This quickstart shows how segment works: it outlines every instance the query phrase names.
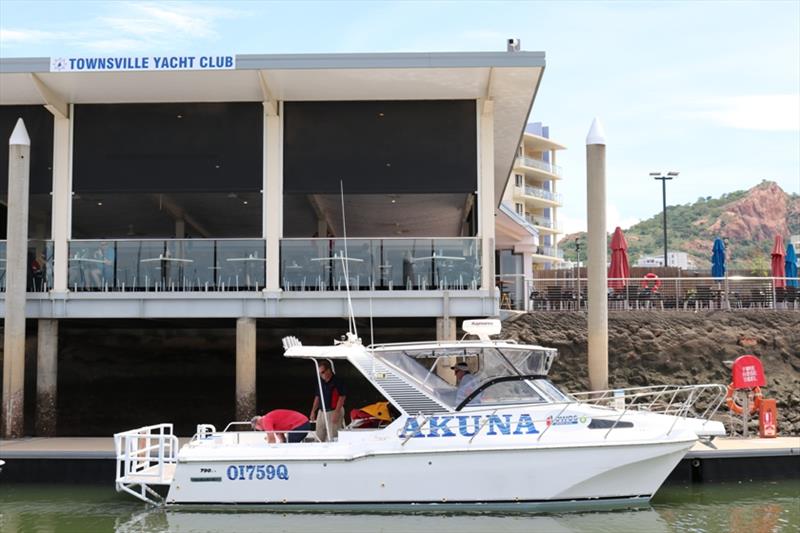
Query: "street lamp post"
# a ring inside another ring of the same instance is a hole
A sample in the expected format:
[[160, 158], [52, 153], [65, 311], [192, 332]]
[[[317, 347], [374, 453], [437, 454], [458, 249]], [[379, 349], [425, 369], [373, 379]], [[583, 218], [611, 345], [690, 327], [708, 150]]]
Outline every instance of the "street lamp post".
[[663, 231], [664, 253], [664, 267], [668, 267], [668, 252], [667, 229], [666, 189], [666, 181], [676, 178], [680, 173], [675, 171], [670, 171], [665, 174], [660, 172], [650, 172], [649, 175], [655, 179], [662, 181], [662, 192], [663, 214]]
[[578, 238], [575, 239], [575, 244], [577, 268], [576, 284], [577, 286], [577, 310], [580, 311], [581, 307], [581, 299], [580, 276], [580, 244]]

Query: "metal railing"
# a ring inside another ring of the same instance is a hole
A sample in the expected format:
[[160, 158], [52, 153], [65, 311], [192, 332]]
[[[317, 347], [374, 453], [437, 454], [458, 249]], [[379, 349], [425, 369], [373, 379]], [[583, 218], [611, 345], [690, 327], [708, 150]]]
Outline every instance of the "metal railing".
[[673, 416], [676, 417], [667, 434], [670, 433], [679, 419], [696, 418], [703, 420], [700, 429], [715, 417], [726, 395], [726, 386], [717, 384], [683, 386], [665, 385], [638, 387], [598, 391], [571, 393], [571, 396], [582, 403], [609, 406], [621, 411], [607, 433], [606, 437], [619, 423], [628, 411], [643, 411]]
[[562, 167], [540, 160], [524, 156], [517, 157], [517, 166], [525, 166], [531, 168], [535, 168], [558, 176], [562, 176]]
[[116, 458], [116, 491], [124, 491], [148, 503], [156, 504], [163, 498], [149, 486], [152, 485], [169, 485], [173, 478], [179, 445], [178, 439], [173, 433], [173, 424], [163, 423], [162, 424], [147, 426], [115, 434], [114, 438]]
[[282, 239], [280, 245], [280, 272], [281, 286], [284, 290], [297, 291], [344, 291], [349, 283], [350, 290], [476, 290], [480, 283], [481, 269], [480, 238], [469, 237], [465, 238], [411, 238], [347, 239], [347, 253], [343, 239]]
[[[28, 248], [26, 261], [27, 279], [27, 292], [47, 292], [53, 285], [53, 241], [33, 239], [28, 241]], [[7, 276], [7, 242], [3, 239], [0, 243], [0, 292], [6, 292]]]
[[[608, 309], [613, 310], [696, 311], [701, 309], [734, 311], [744, 309], [800, 310], [800, 290], [795, 284], [800, 285], [800, 278], [785, 278], [732, 276], [723, 278], [701, 277], [657, 278], [614, 278], [608, 280]], [[588, 299], [588, 284], [586, 278], [541, 279], [525, 279], [525, 289], [528, 296], [528, 311], [585, 311]], [[519, 302], [513, 308], [521, 310]]]
[[523, 188], [518, 187], [525, 196], [538, 198], [560, 204], [562, 203], [562, 196], [560, 193], [556, 193], [541, 188], [525, 185]]
[[551, 257], [563, 259], [563, 250], [550, 246], [536, 246], [534, 253], [537, 255], [541, 255]]
[[266, 261], [265, 256], [265, 241], [261, 239], [149, 239], [145, 240], [74, 240], [69, 242], [68, 273], [68, 288], [73, 291], [115, 291], [119, 292], [138, 291], [224, 291], [259, 290], [265, 286]]

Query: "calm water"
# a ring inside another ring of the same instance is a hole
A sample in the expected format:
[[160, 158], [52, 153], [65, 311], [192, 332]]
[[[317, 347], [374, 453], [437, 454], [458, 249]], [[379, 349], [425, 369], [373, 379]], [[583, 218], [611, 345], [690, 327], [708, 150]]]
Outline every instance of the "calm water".
[[89, 486], [0, 485], [0, 529], [3, 533], [20, 532], [54, 533], [67, 532], [90, 532], [145, 533], [168, 531], [181, 533], [196, 532], [260, 532], [264, 531], [297, 532], [329, 531], [334, 532], [424, 532], [428, 533], [517, 532], [704, 532], [759, 533], [800, 531], [800, 479], [773, 483], [756, 483], [721, 485], [669, 486], [662, 488], [650, 506], [635, 510], [548, 514], [341, 514], [322, 513], [287, 514], [258, 511], [229, 511], [165, 510], [149, 508], [114, 492], [113, 488]]

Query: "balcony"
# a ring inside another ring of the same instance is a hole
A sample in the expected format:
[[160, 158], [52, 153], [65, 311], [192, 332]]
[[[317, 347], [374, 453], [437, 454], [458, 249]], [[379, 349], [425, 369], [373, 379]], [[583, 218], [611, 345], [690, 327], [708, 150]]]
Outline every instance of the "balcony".
[[247, 240], [235, 239], [170, 239], [166, 240], [74, 240], [69, 243], [68, 289], [76, 292], [85, 291], [124, 292], [258, 291], [264, 287], [266, 266], [265, 251], [265, 241], [258, 239]]
[[551, 230], [556, 233], [560, 232], [561, 225], [557, 223], [550, 219], [533, 215], [527, 214], [526, 213], [525, 217], [528, 222], [533, 225], [538, 227], [545, 228]]
[[280, 268], [281, 288], [287, 291], [324, 291], [365, 290], [477, 290], [480, 283], [480, 240], [476, 238], [429, 238], [417, 239], [385, 238], [381, 239], [348, 239], [345, 246], [345, 241], [340, 239], [282, 239], [280, 246], [281, 253]]
[[561, 177], [562, 175], [562, 169], [559, 165], [554, 165], [544, 161], [524, 156], [518, 156], [516, 159], [516, 166], [532, 168], [543, 171], [556, 176]]
[[548, 246], [537, 246], [535, 251], [533, 253], [536, 255], [549, 257], [558, 259], [563, 260], [563, 250], [554, 247]]
[[517, 187], [517, 191], [526, 197], [533, 198], [560, 205], [562, 204], [562, 196], [560, 193], [556, 193], [540, 188], [526, 185], [523, 187]]
[[[53, 242], [46, 240], [30, 240], [28, 244], [28, 249], [26, 262], [27, 278], [27, 292], [46, 292], [52, 287], [53, 263]], [[7, 242], [4, 240], [0, 242], [0, 292], [5, 292], [7, 281]]]

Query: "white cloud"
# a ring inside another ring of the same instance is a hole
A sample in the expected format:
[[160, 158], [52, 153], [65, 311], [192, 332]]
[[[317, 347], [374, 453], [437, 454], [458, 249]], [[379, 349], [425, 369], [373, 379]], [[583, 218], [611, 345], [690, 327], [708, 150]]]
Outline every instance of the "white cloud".
[[65, 38], [67, 34], [60, 32], [51, 32], [38, 30], [24, 29], [22, 28], [18, 29], [0, 28], [0, 43], [6, 44], [19, 43], [49, 42]]
[[719, 98], [696, 103], [706, 109], [685, 112], [685, 115], [690, 118], [709, 120], [719, 125], [739, 129], [770, 131], [800, 131], [800, 94], [762, 94]]
[[[615, 205], [608, 204], [606, 211], [606, 231], [611, 234], [615, 229], [618, 226], [625, 230], [641, 221], [635, 217], [623, 216]], [[565, 234], [570, 234], [587, 231], [587, 218], [581, 217], [572, 217], [559, 212], [558, 219], [561, 226], [561, 231]]]
[[66, 31], [46, 31], [21, 28], [0, 28], [0, 43], [6, 46], [16, 44], [61, 44], [98, 52], [112, 52], [154, 49], [167, 49], [189, 43], [218, 40], [220, 36], [215, 26], [222, 20], [243, 17], [244, 13], [229, 9], [202, 4], [184, 2], [146, 3], [127, 2], [114, 5], [115, 16], [99, 16], [85, 19], [81, 24]]

